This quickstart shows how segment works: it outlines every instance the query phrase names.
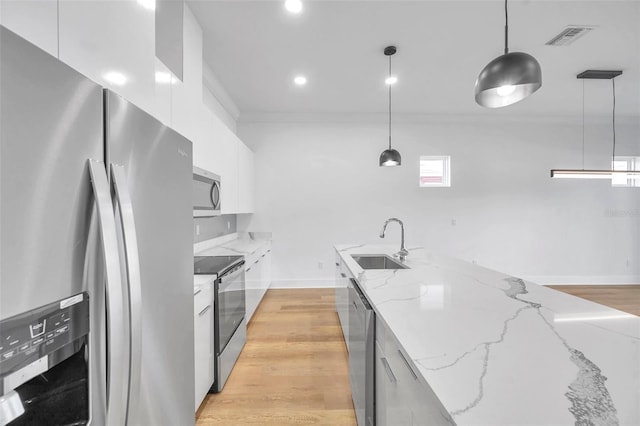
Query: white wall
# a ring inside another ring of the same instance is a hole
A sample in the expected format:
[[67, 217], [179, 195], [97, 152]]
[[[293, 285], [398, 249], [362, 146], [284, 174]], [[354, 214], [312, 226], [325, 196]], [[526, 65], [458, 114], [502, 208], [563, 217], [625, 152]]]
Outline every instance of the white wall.
[[[504, 121], [458, 117], [443, 117], [421, 122], [395, 124], [393, 144], [402, 154], [403, 164], [399, 169], [378, 167], [378, 157], [388, 139], [385, 119], [374, 123], [239, 123], [239, 135], [255, 151], [256, 173], [256, 215], [239, 218], [238, 229], [273, 230], [274, 287], [333, 285], [333, 244], [380, 242], [378, 235], [385, 219], [394, 216], [405, 221], [407, 247], [421, 246], [542, 283], [640, 283], [640, 188], [612, 188], [608, 181], [553, 180], [548, 176], [551, 168], [582, 168], [581, 121]], [[610, 168], [611, 122], [601, 119], [586, 127], [586, 168]], [[418, 161], [419, 155], [452, 155], [452, 188], [418, 188]], [[617, 155], [640, 155], [640, 125], [637, 119], [618, 120]], [[385, 241], [399, 247], [400, 233], [398, 225], [391, 224]]]

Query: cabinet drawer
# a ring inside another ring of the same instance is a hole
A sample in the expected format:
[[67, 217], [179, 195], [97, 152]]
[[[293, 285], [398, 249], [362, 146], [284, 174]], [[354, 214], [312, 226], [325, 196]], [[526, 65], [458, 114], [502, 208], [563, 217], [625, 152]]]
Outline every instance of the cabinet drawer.
[[380, 350], [383, 351], [390, 365], [394, 371], [398, 371], [400, 375], [410, 378], [414, 381], [418, 381], [418, 373], [412, 363], [412, 362], [401, 348], [399, 344], [391, 332], [381, 320], [380, 321], [377, 316], [376, 331], [376, 339], [380, 347]]
[[195, 399], [195, 410], [197, 411], [199, 407], [206, 395], [214, 380], [213, 369], [213, 319], [212, 321], [213, 311], [212, 307], [207, 310], [206, 306], [200, 314], [196, 313], [194, 317], [194, 349]]
[[201, 285], [195, 288], [194, 289], [194, 316], [199, 314], [208, 306], [212, 305], [212, 281], [208, 283]]

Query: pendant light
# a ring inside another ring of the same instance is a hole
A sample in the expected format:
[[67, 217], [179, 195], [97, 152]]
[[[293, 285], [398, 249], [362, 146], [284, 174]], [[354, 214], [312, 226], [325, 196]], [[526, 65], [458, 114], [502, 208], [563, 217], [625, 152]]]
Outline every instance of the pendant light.
[[389, 87], [389, 99], [388, 106], [389, 120], [388, 118], [389, 126], [389, 148], [384, 150], [380, 155], [379, 164], [381, 166], [401, 166], [401, 156], [399, 152], [391, 147], [391, 87], [395, 81], [393, 79], [391, 72], [391, 56], [396, 53], [396, 46], [389, 46], [384, 49], [384, 54], [389, 57], [389, 75], [386, 81]]
[[[618, 176], [630, 179], [640, 179], [640, 171], [632, 171], [607, 169], [590, 170], [584, 169], [584, 81], [583, 84], [583, 169], [551, 169], [551, 178], [595, 179], [611, 179]], [[615, 158], [616, 139], [615, 124], [615, 77], [622, 74], [622, 71], [617, 70], [613, 71], [599, 70], [587, 70], [577, 75], [577, 79], [611, 79], [612, 83], [613, 102], [612, 117], [612, 163]]]
[[540, 65], [534, 57], [526, 53], [520, 52], [509, 52], [508, 45], [508, 19], [507, 0], [505, 0], [504, 8], [505, 12], [505, 43], [504, 54], [494, 59], [482, 69], [475, 84], [475, 100], [481, 106], [489, 108], [497, 108], [511, 105], [524, 99], [539, 89], [542, 84], [542, 74]]

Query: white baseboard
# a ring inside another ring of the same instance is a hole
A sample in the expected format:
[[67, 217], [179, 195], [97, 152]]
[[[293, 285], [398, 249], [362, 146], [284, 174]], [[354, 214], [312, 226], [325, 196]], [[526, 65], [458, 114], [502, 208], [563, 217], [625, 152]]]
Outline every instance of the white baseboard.
[[625, 285], [640, 284], [640, 275], [614, 275], [612, 276], [521, 276], [522, 279], [543, 285]]

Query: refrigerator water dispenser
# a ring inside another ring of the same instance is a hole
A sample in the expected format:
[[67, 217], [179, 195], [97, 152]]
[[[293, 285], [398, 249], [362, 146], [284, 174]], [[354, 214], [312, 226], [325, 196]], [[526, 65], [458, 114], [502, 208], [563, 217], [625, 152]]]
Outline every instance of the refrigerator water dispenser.
[[89, 420], [89, 379], [87, 357], [89, 325], [89, 298], [87, 293], [80, 293], [73, 296], [6, 319], [0, 322], [0, 401], [0, 425], [5, 426], [42, 424], [59, 425], [86, 425]]

